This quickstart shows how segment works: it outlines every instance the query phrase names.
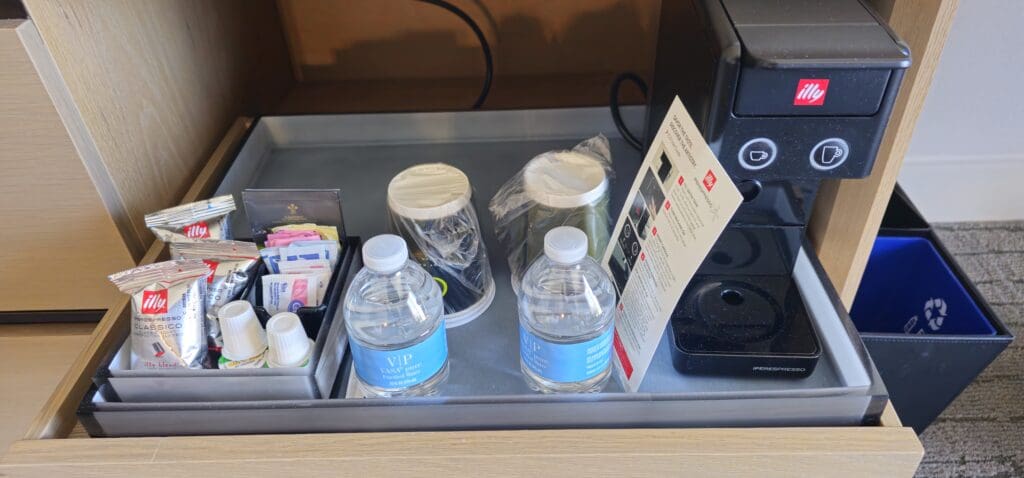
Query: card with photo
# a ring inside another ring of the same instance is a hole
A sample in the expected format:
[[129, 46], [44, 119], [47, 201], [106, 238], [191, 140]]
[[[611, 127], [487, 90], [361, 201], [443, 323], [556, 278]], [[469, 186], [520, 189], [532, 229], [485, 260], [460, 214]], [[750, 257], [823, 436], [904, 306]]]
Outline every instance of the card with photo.
[[608, 261], [608, 266], [615, 283], [617, 290], [619, 296], [625, 288], [628, 281], [631, 270], [624, 252], [620, 244], [616, 244], [612, 255]]
[[651, 169], [648, 169], [638, 191], [643, 197], [647, 205], [647, 209], [652, 217], [656, 216], [660, 211], [665, 201], [665, 195], [660, 182]]
[[657, 175], [661, 183], [667, 191], [674, 182], [675, 184], [680, 173], [664, 151], [662, 151], [659, 156], [657, 163]]
[[621, 230], [618, 240], [618, 245], [622, 250], [626, 259], [626, 263], [631, 270], [635, 264], [641, 252], [641, 245], [635, 227], [628, 219]]

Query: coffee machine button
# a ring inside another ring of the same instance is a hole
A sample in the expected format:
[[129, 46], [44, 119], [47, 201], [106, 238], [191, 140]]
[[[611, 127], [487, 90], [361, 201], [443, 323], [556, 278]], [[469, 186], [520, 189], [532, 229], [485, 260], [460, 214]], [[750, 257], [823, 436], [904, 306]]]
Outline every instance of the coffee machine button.
[[775, 159], [777, 155], [777, 146], [773, 140], [762, 137], [752, 139], [743, 144], [739, 150], [738, 157], [739, 162], [742, 167], [748, 170], [760, 170], [770, 165]]
[[829, 138], [817, 143], [811, 151], [809, 156], [810, 164], [814, 169], [821, 171], [828, 171], [836, 168], [842, 164], [846, 160], [849, 155], [850, 150], [847, 142], [840, 138]]

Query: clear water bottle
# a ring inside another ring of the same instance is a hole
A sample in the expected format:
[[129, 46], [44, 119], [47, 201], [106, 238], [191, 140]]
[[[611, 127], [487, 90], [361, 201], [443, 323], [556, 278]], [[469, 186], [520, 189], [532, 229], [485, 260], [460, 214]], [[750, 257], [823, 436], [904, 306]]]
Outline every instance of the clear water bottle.
[[580, 392], [598, 392], [605, 386], [611, 373], [611, 354], [614, 330], [615, 292], [610, 278], [594, 259], [588, 257], [588, 239], [584, 232], [577, 228], [561, 226], [550, 230], [544, 237], [544, 254], [531, 265], [524, 276], [519, 297], [520, 339], [521, 368], [527, 383], [532, 389], [547, 393]]
[[344, 317], [355, 369], [362, 388], [368, 396], [384, 397], [433, 395], [448, 377], [449, 369], [441, 290], [436, 281], [419, 265], [409, 260], [407, 245], [400, 237], [388, 234], [373, 237], [363, 245], [362, 252], [364, 267], [354, 278], [344, 300]]

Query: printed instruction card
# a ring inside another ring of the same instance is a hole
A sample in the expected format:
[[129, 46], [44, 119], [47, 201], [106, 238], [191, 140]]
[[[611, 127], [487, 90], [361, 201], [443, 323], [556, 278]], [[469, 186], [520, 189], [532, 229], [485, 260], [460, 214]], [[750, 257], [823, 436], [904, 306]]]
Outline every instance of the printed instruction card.
[[615, 323], [614, 350], [623, 385], [627, 391], [637, 392], [681, 294], [742, 202], [741, 195], [705, 141], [680, 100], [676, 96], [641, 166], [616, 225], [602, 264], [610, 273], [619, 292]]

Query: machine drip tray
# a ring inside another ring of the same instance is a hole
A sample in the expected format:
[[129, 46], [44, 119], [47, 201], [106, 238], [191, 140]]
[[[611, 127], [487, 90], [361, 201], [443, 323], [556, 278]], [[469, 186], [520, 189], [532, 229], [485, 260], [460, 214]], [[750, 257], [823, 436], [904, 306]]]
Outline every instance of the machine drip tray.
[[806, 377], [813, 372], [821, 353], [821, 349], [816, 332], [792, 275], [746, 276], [696, 276], [682, 296], [671, 320], [672, 354], [674, 367], [681, 373], [696, 375]]

